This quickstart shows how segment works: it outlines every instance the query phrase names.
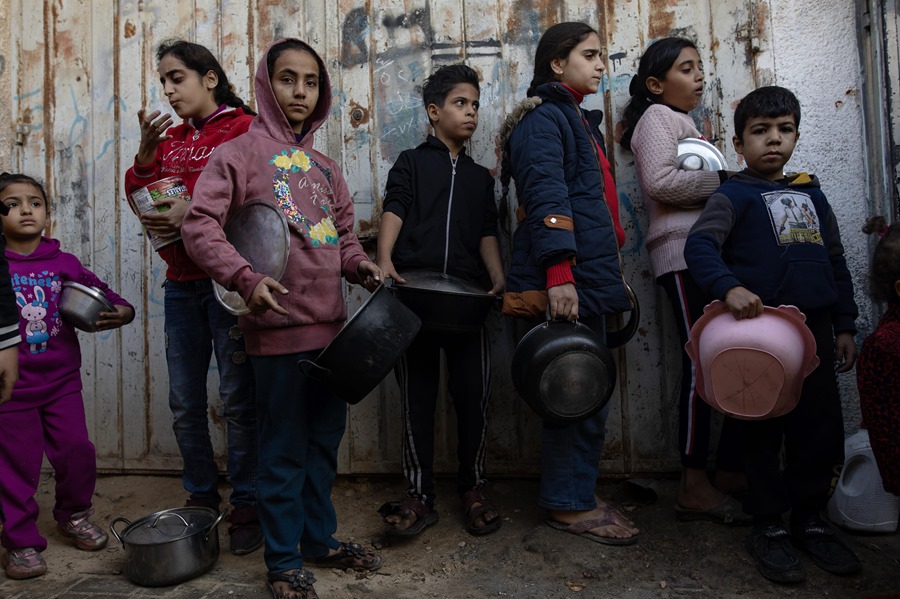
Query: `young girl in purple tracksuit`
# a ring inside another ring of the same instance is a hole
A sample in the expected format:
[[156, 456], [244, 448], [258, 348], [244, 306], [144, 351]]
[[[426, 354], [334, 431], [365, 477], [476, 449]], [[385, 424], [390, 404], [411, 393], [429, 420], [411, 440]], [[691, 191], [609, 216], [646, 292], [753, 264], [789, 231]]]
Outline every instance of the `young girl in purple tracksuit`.
[[88, 436], [82, 394], [80, 347], [74, 327], [61, 318], [58, 306], [64, 282], [70, 281], [98, 288], [115, 307], [115, 311], [99, 313], [98, 330], [115, 329], [134, 319], [134, 308], [81, 264], [74, 255], [62, 252], [58, 241], [43, 236], [48, 217], [48, 204], [43, 186], [29, 176], [3, 173], [0, 177], [0, 201], [3, 213], [2, 222], [12, 287], [20, 313], [19, 377], [9, 401], [0, 405], [0, 507], [3, 525], [0, 542], [5, 549], [0, 561], [9, 578], [22, 579], [43, 575], [48, 569], [41, 553], [48, 544], [37, 528], [38, 507], [35, 497], [45, 452], [54, 471], [56, 503], [53, 510], [59, 534], [72, 540], [78, 549], [89, 551], [103, 549], [109, 537], [88, 519], [96, 480], [96, 451]]

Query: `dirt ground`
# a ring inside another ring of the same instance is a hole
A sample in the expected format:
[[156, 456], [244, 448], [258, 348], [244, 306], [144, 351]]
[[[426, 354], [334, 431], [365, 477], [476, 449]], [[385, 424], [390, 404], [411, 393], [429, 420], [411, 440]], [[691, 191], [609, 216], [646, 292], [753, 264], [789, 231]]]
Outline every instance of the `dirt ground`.
[[[400, 498], [405, 483], [398, 478], [348, 478], [339, 478], [334, 493], [340, 525], [337, 537], [379, 547], [386, 561], [381, 571], [365, 576], [333, 569], [317, 570], [316, 588], [322, 599], [390, 599], [510, 597], [551, 599], [612, 598], [839, 598], [900, 597], [900, 535], [841, 535], [863, 560], [863, 574], [843, 579], [822, 572], [804, 558], [808, 581], [789, 587], [769, 583], [756, 572], [742, 545], [748, 528], [730, 528], [711, 523], [681, 523], [674, 519], [675, 480], [639, 480], [640, 488], [611, 481], [601, 487], [601, 494], [615, 496], [642, 529], [639, 543], [629, 547], [604, 546], [547, 527], [542, 510], [536, 507], [537, 480], [497, 480], [488, 492], [504, 515], [503, 528], [491, 536], [476, 538], [466, 533], [451, 479], [439, 481], [439, 523], [412, 540], [390, 546], [381, 536], [382, 526], [376, 510], [385, 501]], [[262, 550], [239, 558], [228, 553], [225, 526], [219, 527], [223, 551], [213, 571], [178, 588], [146, 589], [132, 585], [122, 573], [126, 553], [113, 537], [107, 549], [93, 554], [74, 550], [53, 529], [50, 512], [53, 500], [51, 477], [44, 478], [39, 493], [40, 525], [50, 544], [45, 554], [50, 570], [46, 576], [30, 581], [10, 581], [0, 576], [0, 599], [31, 599], [96, 597], [267, 598]], [[157, 510], [180, 506], [185, 498], [178, 477], [150, 476], [103, 476], [99, 481], [95, 501], [95, 521], [106, 525], [119, 515], [134, 521]]]

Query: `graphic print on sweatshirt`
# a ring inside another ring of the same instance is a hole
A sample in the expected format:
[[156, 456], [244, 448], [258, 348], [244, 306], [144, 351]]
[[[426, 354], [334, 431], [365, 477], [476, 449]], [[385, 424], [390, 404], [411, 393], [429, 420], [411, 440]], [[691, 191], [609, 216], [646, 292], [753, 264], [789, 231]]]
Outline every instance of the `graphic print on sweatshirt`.
[[[59, 334], [61, 325], [60, 316], [57, 308], [59, 296], [62, 290], [62, 282], [57, 274], [45, 270], [38, 274], [31, 273], [27, 276], [17, 274], [13, 274], [11, 278], [12, 286], [20, 312], [21, 320], [25, 322], [25, 327], [23, 337], [32, 354], [42, 353], [46, 351], [49, 340]], [[48, 316], [49, 307], [53, 306], [53, 313]]]
[[[338, 235], [330, 212], [333, 201], [333, 194], [330, 187], [314, 180], [305, 174], [314, 166], [324, 175], [329, 184], [331, 183], [331, 170], [323, 167], [306, 152], [295, 148], [283, 149], [280, 154], [275, 154], [269, 162], [277, 168], [273, 176], [273, 185], [276, 202], [288, 220], [296, 225], [301, 235], [309, 238], [313, 247], [328, 244], [336, 246], [338, 242]], [[312, 204], [321, 209], [324, 214], [314, 223], [315, 217], [304, 214], [293, 198], [290, 185], [291, 174], [301, 174], [297, 184], [297, 189], [309, 198]]]
[[788, 245], [796, 243], [814, 243], [820, 245], [824, 245], [819, 222], [812, 199], [809, 195], [795, 190], [780, 190], [761, 194], [767, 207], [775, 236], [779, 245]]

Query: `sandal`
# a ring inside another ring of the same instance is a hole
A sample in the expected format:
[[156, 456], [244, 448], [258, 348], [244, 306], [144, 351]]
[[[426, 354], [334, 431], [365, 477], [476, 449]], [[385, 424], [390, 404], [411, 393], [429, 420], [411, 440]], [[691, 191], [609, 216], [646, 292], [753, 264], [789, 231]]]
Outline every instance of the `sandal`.
[[369, 550], [357, 543], [343, 542], [338, 548], [338, 552], [334, 554], [316, 558], [305, 558], [306, 563], [318, 566], [345, 569], [351, 568], [356, 571], [376, 571], [382, 566], [383, 560], [379, 554]]
[[[490, 503], [479, 489], [474, 489], [463, 494], [462, 498], [467, 525], [466, 528], [469, 533], [473, 535], [478, 536], [489, 534], [499, 529], [502, 523], [499, 512]], [[484, 515], [492, 511], [495, 515], [495, 519], [487, 520]], [[485, 523], [481, 526], [476, 526], [476, 523], [479, 518]]]
[[613, 537], [598, 535], [590, 532], [590, 530], [611, 525], [620, 526], [611, 517], [597, 518], [589, 519], [569, 524], [551, 519], [547, 519], [546, 523], [551, 527], [601, 544], [622, 546], [623, 545], [631, 545], [637, 542], [639, 536], [635, 534], [628, 537]]
[[407, 497], [399, 502], [389, 502], [384, 504], [378, 509], [378, 513], [384, 518], [391, 516], [399, 516], [405, 519], [415, 513], [416, 519], [409, 527], [402, 529], [388, 522], [389, 527], [385, 533], [389, 536], [408, 537], [417, 535], [422, 532], [425, 528], [438, 522], [438, 514], [434, 509], [418, 499], [411, 497]]
[[266, 576], [267, 585], [272, 595], [273, 599], [287, 599], [287, 595], [283, 593], [278, 593], [275, 588], [275, 583], [284, 582], [288, 584], [288, 590], [298, 592], [297, 599], [319, 599], [317, 594], [313, 586], [315, 579], [312, 573], [305, 569], [296, 569], [280, 572], [268, 572]]

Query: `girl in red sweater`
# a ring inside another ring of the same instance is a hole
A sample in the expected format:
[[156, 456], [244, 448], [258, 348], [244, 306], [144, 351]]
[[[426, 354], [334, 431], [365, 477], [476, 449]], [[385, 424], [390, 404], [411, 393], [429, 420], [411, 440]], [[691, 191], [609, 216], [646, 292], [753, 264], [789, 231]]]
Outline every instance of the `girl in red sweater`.
[[[167, 264], [164, 306], [167, 362], [169, 377], [169, 403], [174, 417], [173, 428], [184, 461], [183, 484], [190, 495], [187, 504], [219, 510], [218, 474], [209, 433], [206, 383], [211, 355], [215, 349], [220, 391], [227, 427], [228, 474], [232, 484], [230, 542], [232, 553], [247, 554], [263, 544], [257, 516], [256, 467], [257, 444], [252, 372], [246, 359], [245, 344], [234, 317], [217, 303], [209, 276], [189, 258], [180, 239], [182, 220], [189, 204], [181, 200], [168, 198], [156, 202], [169, 208], [161, 213], [140, 215], [141, 222], [154, 237], [172, 241], [159, 249], [160, 256]], [[184, 121], [176, 127], [170, 113], [138, 111], [141, 139], [133, 167], [126, 172], [125, 187], [128, 194], [155, 181], [172, 176], [182, 179], [191, 195], [201, 171], [205, 168], [211, 154], [222, 144], [246, 132], [255, 114], [234, 94], [224, 70], [206, 47], [183, 41], [167, 41], [158, 47], [157, 56], [161, 87], [174, 113]]]

